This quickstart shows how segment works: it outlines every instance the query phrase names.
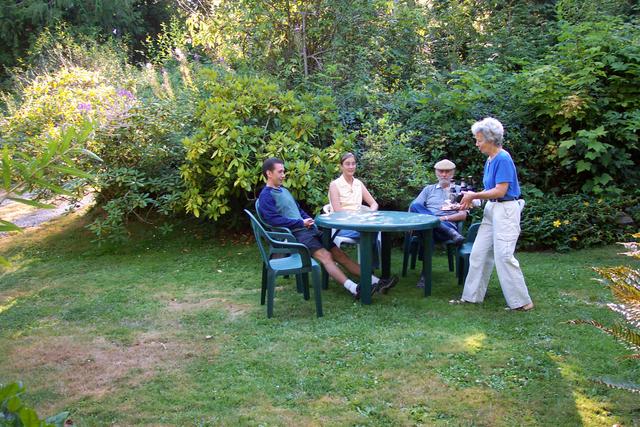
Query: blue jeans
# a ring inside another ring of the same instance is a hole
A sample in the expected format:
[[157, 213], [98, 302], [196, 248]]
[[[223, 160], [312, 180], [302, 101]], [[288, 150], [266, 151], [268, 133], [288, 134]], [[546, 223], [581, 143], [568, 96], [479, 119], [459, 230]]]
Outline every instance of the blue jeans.
[[[444, 242], [450, 240], [451, 236], [451, 230], [458, 231], [455, 223], [448, 221], [440, 221], [440, 223], [437, 227], [433, 229], [433, 236], [435, 242]], [[409, 212], [425, 214], [435, 215], [430, 209], [426, 208], [423, 204], [414, 202], [410, 206]]]
[[[359, 241], [360, 237], [360, 232], [353, 230], [339, 230], [336, 236], [347, 237]], [[374, 269], [379, 267], [378, 250], [378, 246], [377, 239], [374, 239], [373, 246], [373, 257], [372, 262], [373, 260], [372, 267]]]

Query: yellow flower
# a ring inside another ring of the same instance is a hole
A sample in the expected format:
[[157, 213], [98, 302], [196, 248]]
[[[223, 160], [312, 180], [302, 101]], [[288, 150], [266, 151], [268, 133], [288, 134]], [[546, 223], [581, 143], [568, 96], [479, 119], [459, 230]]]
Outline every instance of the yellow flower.
[[541, 219], [541, 217], [537, 216], [533, 218], [535, 219], [534, 220], [537, 222], [539, 222]]
[[563, 223], [564, 224], [566, 225], [569, 224], [569, 220], [564, 220]]
[[575, 241], [579, 240], [578, 239], [576, 236], [572, 236], [570, 240]]
[[584, 201], [586, 202], [583, 202], [583, 205], [586, 207], [590, 206], [590, 203], [588, 201]]
[[562, 222], [559, 220], [557, 220], [553, 222], [553, 226], [557, 228], [561, 226]]

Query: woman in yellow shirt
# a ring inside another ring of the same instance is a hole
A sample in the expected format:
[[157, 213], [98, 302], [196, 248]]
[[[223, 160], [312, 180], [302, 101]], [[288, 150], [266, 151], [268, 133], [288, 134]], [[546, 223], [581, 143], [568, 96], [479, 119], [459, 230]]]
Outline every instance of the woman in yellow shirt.
[[[329, 189], [329, 199], [332, 211], [351, 210], [369, 210], [374, 211], [378, 210], [378, 204], [362, 182], [354, 176], [356, 170], [357, 162], [354, 154], [349, 152], [342, 156], [340, 162], [341, 176], [331, 182]], [[394, 287], [398, 280], [397, 276], [394, 276], [381, 282], [379, 289], [381, 292], [386, 294], [390, 288]], [[354, 230], [340, 230], [337, 235], [344, 237], [348, 237], [356, 240], [360, 238], [360, 233]], [[374, 244], [374, 269], [378, 262], [377, 240]]]
[[[363, 201], [368, 205], [368, 209], [373, 211], [378, 210], [378, 204], [361, 181], [354, 176], [357, 164], [354, 153], [346, 153], [341, 157], [340, 168], [342, 173], [340, 177], [331, 182], [329, 189], [329, 200], [333, 211], [366, 209], [367, 207], [363, 205]], [[359, 237], [356, 231], [351, 233], [356, 233], [356, 237]]]

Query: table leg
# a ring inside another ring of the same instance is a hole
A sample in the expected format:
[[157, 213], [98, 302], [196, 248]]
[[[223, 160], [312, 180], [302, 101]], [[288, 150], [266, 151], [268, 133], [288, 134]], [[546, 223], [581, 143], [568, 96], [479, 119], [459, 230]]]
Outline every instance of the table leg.
[[361, 274], [360, 279], [360, 299], [362, 304], [371, 304], [371, 287], [372, 265], [372, 242], [376, 233], [368, 232], [361, 232], [360, 241], [360, 270]]
[[391, 260], [390, 262], [391, 252], [391, 248], [390, 233], [386, 233], [382, 232], [381, 235], [381, 261], [380, 259], [381, 267], [381, 278], [386, 279], [390, 277], [390, 268]]
[[423, 246], [424, 250], [423, 263], [422, 274], [425, 279], [425, 283], [424, 292], [425, 297], [431, 295], [432, 285], [432, 271], [433, 233], [433, 229], [428, 229], [423, 231]]
[[[329, 249], [331, 238], [331, 228], [322, 228], [322, 241], [324, 248]], [[322, 289], [328, 289], [328, 280], [329, 276], [324, 266], [321, 266], [322, 276], [321, 281], [322, 279]]]

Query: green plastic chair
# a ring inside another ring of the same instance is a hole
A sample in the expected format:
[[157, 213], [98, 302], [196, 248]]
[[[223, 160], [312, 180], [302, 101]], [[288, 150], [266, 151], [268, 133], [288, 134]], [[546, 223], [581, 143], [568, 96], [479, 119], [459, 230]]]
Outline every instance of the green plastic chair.
[[[410, 260], [410, 267], [412, 270], [416, 268], [416, 264], [418, 255], [421, 251], [421, 240], [416, 232], [410, 231], [405, 233], [403, 247], [403, 262], [402, 277], [406, 277]], [[442, 243], [446, 246], [449, 271], [453, 273], [456, 253], [456, 247], [451, 240]], [[458, 232], [462, 234], [464, 224], [464, 220], [455, 222]]]
[[[259, 199], [256, 199], [255, 203], [255, 207], [256, 217], [265, 230], [270, 231], [286, 233], [290, 233], [290, 237], [285, 240], [292, 242], [297, 242], [297, 240], [289, 228], [285, 227], [272, 226], [267, 223], [262, 217], [259, 210]], [[303, 285], [301, 282], [299, 277], [296, 277], [297, 283], [297, 291], [301, 294], [303, 291]], [[283, 257], [283, 254], [276, 254], [275, 258]], [[288, 275], [285, 275], [285, 278], [288, 278]]]
[[469, 260], [472, 249], [480, 224], [481, 223], [473, 223], [469, 228], [466, 236], [465, 243], [458, 248], [456, 259], [456, 268], [459, 285], [463, 285], [469, 270]]
[[[320, 276], [321, 270], [319, 265], [310, 255], [308, 248], [302, 244], [291, 241], [293, 237], [290, 233], [267, 231], [265, 229], [252, 213], [245, 209], [245, 213], [249, 216], [256, 241], [263, 261], [262, 272], [261, 305], [265, 304], [266, 297], [268, 318], [272, 318], [274, 301], [276, 276], [295, 274], [298, 283], [302, 284], [304, 300], [310, 300], [308, 273], [311, 272], [316, 306], [316, 313], [318, 317], [323, 316], [321, 297], [321, 281]], [[271, 259], [272, 254], [287, 254], [283, 257]]]

